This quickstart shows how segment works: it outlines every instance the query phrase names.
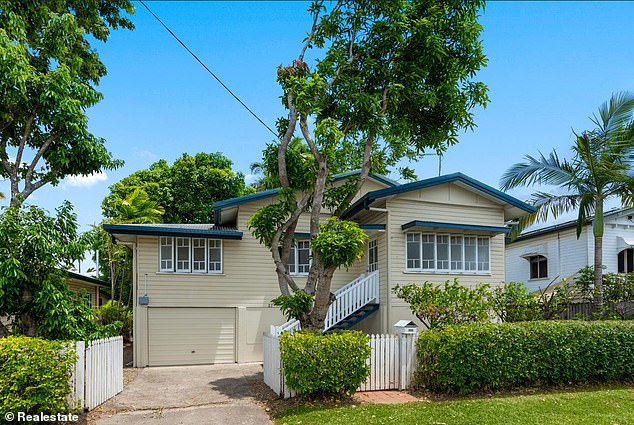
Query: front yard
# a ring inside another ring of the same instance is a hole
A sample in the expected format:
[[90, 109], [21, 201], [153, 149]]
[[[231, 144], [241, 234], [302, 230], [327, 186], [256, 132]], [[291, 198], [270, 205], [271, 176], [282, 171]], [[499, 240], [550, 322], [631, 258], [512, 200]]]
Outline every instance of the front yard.
[[535, 394], [515, 395], [504, 397], [480, 398], [470, 398], [448, 401], [423, 401], [405, 404], [377, 405], [371, 404], [351, 405], [335, 408], [313, 407], [297, 407], [274, 415], [277, 425], [310, 425], [335, 424], [348, 425], [359, 424], [448, 425], [603, 425], [622, 425], [634, 423], [634, 386], [615, 386]]

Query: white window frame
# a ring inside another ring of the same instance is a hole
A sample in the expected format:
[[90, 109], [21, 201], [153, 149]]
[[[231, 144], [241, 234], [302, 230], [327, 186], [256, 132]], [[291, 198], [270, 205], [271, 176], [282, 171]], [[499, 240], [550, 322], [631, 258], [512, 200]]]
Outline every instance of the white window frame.
[[[175, 266], [176, 272], [181, 273], [191, 273], [192, 269], [192, 253], [191, 251], [192, 247], [191, 238], [183, 237], [174, 237], [175, 255]], [[180, 258], [179, 254], [180, 248], [187, 248], [187, 260]], [[187, 262], [187, 268], [181, 268], [179, 263], [184, 263]], [[179, 245], [179, 241], [186, 241], [188, 245]]]
[[[310, 245], [310, 239], [297, 239], [290, 249], [289, 254], [289, 258], [286, 263], [288, 268], [290, 276], [308, 276], [310, 268], [312, 264], [312, 248]], [[297, 246], [301, 243], [308, 243], [308, 263], [299, 263], [299, 252], [300, 248]], [[293, 257], [293, 263], [289, 262], [291, 254]], [[307, 271], [300, 271], [300, 266], [301, 266]], [[292, 272], [290, 266], [293, 266], [294, 270]]]
[[[491, 275], [491, 242], [492, 236], [454, 233], [405, 232], [405, 272], [418, 273], [460, 274], [481, 275]], [[418, 235], [420, 263], [419, 267], [408, 267], [409, 262], [408, 253], [408, 235]], [[429, 268], [423, 267], [424, 261], [432, 261], [429, 259], [423, 261], [423, 236], [431, 237], [434, 242], [434, 254], [433, 267]], [[438, 237], [448, 237], [448, 268], [438, 268]], [[466, 269], [467, 264], [465, 240], [468, 238], [475, 238], [475, 269]], [[455, 261], [460, 261], [461, 268], [452, 269], [452, 237], [457, 237], [461, 238], [461, 259]], [[485, 238], [488, 242], [487, 246], [488, 268], [484, 270], [479, 269], [480, 248], [479, 241]]]
[[[159, 237], [159, 271], [164, 272], [173, 272], [175, 263], [174, 244], [174, 237]], [[168, 259], [163, 259], [163, 248], [168, 246], [170, 247], [171, 257]], [[163, 263], [169, 261], [172, 265], [169, 267], [164, 267]], [[169, 241], [169, 244], [163, 244], [163, 240]]]
[[[206, 246], [207, 259], [206, 264], [208, 274], [223, 274], [223, 241], [220, 239], [208, 239]], [[218, 244], [218, 246], [214, 246], [213, 249], [219, 248], [220, 252], [220, 262], [213, 262], [219, 264], [219, 270], [211, 270], [210, 263], [211, 265], [211, 256], [209, 256], [209, 252], [212, 247], [210, 246], [211, 240]]]
[[[190, 244], [191, 248], [191, 269], [192, 273], [202, 274], [208, 272], [208, 247], [207, 249], [208, 244], [206, 238], [191, 238]], [[200, 250], [202, 247], [203, 253], [203, 260], [196, 260], [195, 255], [194, 256], [196, 249]], [[199, 263], [202, 262], [202, 269], [196, 269], [196, 263]], [[202, 240], [202, 246], [194, 246], [197, 241], [199, 244]]]
[[[187, 274], [222, 274], [224, 269], [224, 244], [222, 239], [204, 238], [200, 238], [161, 236], [158, 241], [158, 269], [159, 273]], [[203, 247], [197, 247], [197, 249], [204, 249], [205, 256], [204, 263], [204, 270], [194, 270], [194, 240], [204, 241]], [[177, 240], [187, 240], [189, 257], [188, 262], [188, 268], [178, 268], [178, 261], [184, 261], [178, 258]], [[209, 252], [211, 241], [219, 244], [218, 248], [220, 249], [220, 270], [210, 270]], [[171, 246], [171, 259], [164, 259], [162, 256], [162, 247]], [[164, 267], [165, 261], [171, 261], [172, 267], [168, 268]], [[162, 242], [170, 242], [170, 244], [165, 244]]]
[[[373, 239], [368, 242], [367, 261], [367, 271], [370, 273], [378, 270], [378, 239]], [[374, 262], [370, 261], [374, 260]]]

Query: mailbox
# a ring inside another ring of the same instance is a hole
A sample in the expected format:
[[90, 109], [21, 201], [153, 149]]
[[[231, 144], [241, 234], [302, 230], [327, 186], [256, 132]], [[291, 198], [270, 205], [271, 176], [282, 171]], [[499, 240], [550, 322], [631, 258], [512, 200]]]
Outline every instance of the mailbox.
[[414, 322], [407, 320], [399, 320], [394, 326], [396, 333], [401, 334], [413, 334], [417, 333], [418, 327]]

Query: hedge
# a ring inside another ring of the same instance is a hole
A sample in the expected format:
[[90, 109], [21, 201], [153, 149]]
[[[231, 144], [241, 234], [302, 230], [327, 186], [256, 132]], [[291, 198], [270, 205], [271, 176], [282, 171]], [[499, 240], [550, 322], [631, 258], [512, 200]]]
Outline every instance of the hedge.
[[68, 405], [68, 397], [71, 391], [69, 380], [76, 358], [76, 354], [67, 343], [20, 336], [11, 336], [6, 338], [0, 338], [0, 413], [13, 412], [24, 412], [28, 414], [43, 413], [51, 414], [68, 413], [75, 407]]
[[418, 369], [416, 373], [416, 385], [438, 392], [467, 394], [476, 392], [501, 390], [516, 387], [549, 386], [594, 382], [630, 381], [634, 376], [634, 322], [628, 321], [591, 322], [571, 321], [537, 321], [531, 322], [492, 324], [475, 324], [450, 326], [440, 331], [430, 331], [422, 333], [417, 341], [418, 355]]
[[366, 362], [370, 355], [369, 336], [359, 331], [346, 331], [323, 335], [308, 331], [297, 331], [292, 334], [287, 332], [282, 334], [280, 341], [281, 356], [284, 364], [284, 372], [287, 385], [299, 395], [307, 397], [327, 397], [340, 398], [353, 394], [356, 390], [368, 377], [370, 370]]

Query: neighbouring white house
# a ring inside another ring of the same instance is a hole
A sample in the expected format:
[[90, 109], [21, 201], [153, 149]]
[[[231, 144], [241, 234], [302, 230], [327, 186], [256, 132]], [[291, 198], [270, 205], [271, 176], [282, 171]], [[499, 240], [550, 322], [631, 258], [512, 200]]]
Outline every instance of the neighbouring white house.
[[[262, 361], [262, 335], [273, 325], [282, 325], [286, 320], [270, 302], [280, 293], [270, 253], [249, 231], [246, 222], [261, 207], [277, 201], [277, 190], [268, 190], [216, 203], [214, 224], [103, 225], [118, 242], [132, 247], [134, 262], [134, 366], [202, 364]], [[456, 173], [400, 185], [380, 175], [370, 175], [362, 191], [343, 217], [358, 222], [369, 236], [365, 257], [348, 270], [341, 268], [334, 276], [332, 289], [337, 299], [330, 309], [327, 328], [353, 328], [375, 333], [389, 333], [394, 323], [402, 319], [416, 320], [406, 304], [391, 293], [395, 285], [429, 281], [440, 283], [457, 277], [463, 285], [475, 285], [482, 282], [501, 283], [505, 278], [504, 261], [505, 235], [509, 230], [506, 223], [533, 211], [532, 206], [460, 173]], [[296, 244], [288, 260], [288, 271], [299, 279], [307, 274], [310, 264], [310, 245], [307, 216], [296, 229]], [[335, 185], [359, 174], [352, 172], [335, 177]]]
[[[506, 259], [506, 281], [523, 282], [530, 291], [544, 289], [552, 281], [556, 282], [572, 276], [584, 267], [594, 263], [594, 238], [592, 228], [592, 217], [582, 228], [581, 235], [577, 238], [577, 221], [573, 220], [526, 232], [517, 237], [515, 241], [507, 242], [505, 255]], [[604, 212], [603, 262], [606, 272], [634, 272], [634, 208], [623, 208]]]

